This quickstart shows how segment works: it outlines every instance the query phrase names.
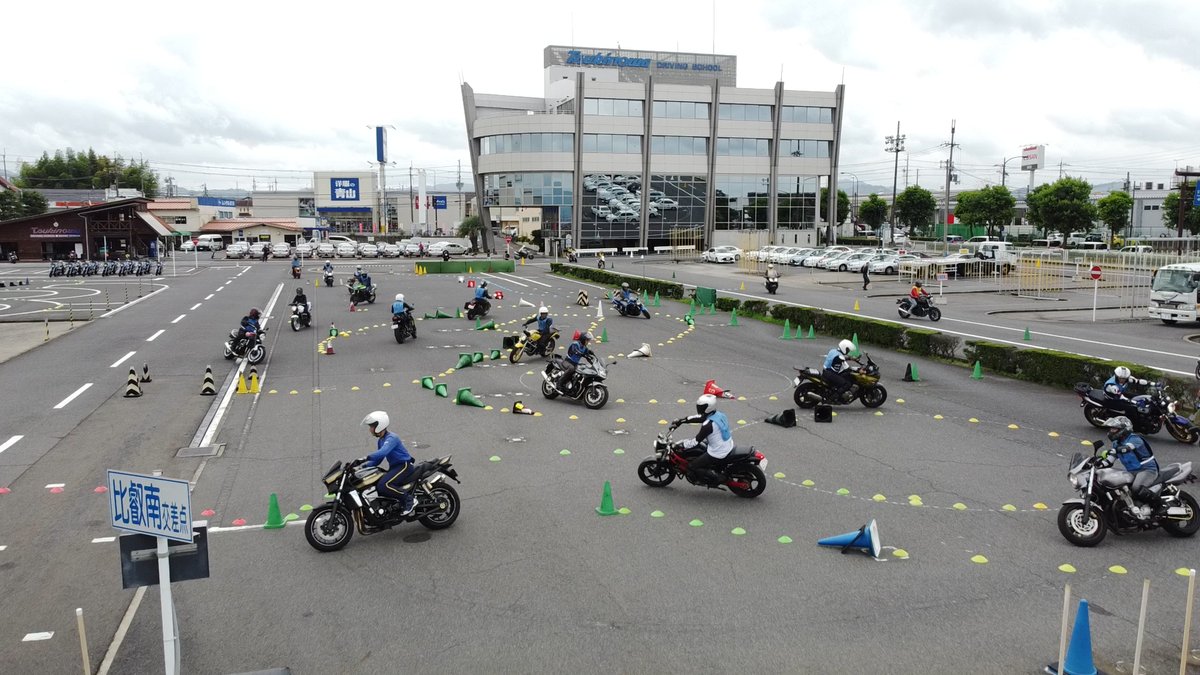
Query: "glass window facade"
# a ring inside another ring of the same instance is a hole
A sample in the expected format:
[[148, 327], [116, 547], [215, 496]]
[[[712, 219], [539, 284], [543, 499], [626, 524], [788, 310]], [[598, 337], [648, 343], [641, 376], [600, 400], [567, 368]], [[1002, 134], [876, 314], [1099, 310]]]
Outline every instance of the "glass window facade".
[[831, 141], [794, 139], [780, 139], [779, 157], [826, 158], [830, 156]]
[[480, 139], [480, 155], [533, 152], [560, 152], [573, 153], [573, 133], [523, 133], [488, 136]]
[[581, 201], [580, 224], [580, 242], [576, 245], [582, 248], [606, 246], [636, 246], [640, 236], [641, 205], [638, 196], [643, 187], [641, 174], [608, 174], [593, 172], [584, 174], [583, 181], [584, 191]]
[[[485, 174], [483, 178], [485, 198], [483, 205], [501, 207], [542, 207], [542, 229], [552, 236], [559, 236], [570, 231], [574, 206], [572, 172], [526, 172], [525, 173]], [[491, 217], [497, 218], [494, 211]]]
[[781, 110], [781, 122], [787, 122], [821, 124], [832, 124], [833, 109], [824, 107], [790, 106], [783, 106]]
[[651, 144], [651, 155], [684, 155], [707, 156], [707, 138], [701, 137], [659, 136], [653, 136]]
[[717, 156], [750, 156], [769, 157], [770, 139], [754, 138], [726, 138], [722, 137], [717, 140], [716, 152]]
[[739, 121], [763, 121], [768, 122], [772, 121], [772, 105], [767, 105], [721, 103], [719, 107], [719, 119]]
[[652, 115], [657, 118], [680, 119], [692, 119], [709, 120], [709, 103], [699, 102], [656, 101], [652, 107]]
[[652, 174], [650, 182], [648, 217], [647, 221], [648, 243], [651, 247], [658, 245], [670, 245], [672, 230], [695, 229], [703, 230], [705, 217], [707, 186], [706, 176], [670, 175]]
[[585, 134], [584, 134], [582, 138], [582, 152], [591, 153], [642, 154], [642, 135]]
[[719, 174], [716, 178], [714, 211], [715, 229], [720, 230], [769, 229], [769, 174], [752, 175]]
[[795, 176], [779, 175], [777, 179], [778, 204], [777, 209], [777, 229], [811, 229], [815, 227], [817, 202], [820, 182], [818, 176]]
[[642, 117], [644, 113], [644, 104], [643, 100], [584, 98], [584, 115], [593, 115], [627, 117]]

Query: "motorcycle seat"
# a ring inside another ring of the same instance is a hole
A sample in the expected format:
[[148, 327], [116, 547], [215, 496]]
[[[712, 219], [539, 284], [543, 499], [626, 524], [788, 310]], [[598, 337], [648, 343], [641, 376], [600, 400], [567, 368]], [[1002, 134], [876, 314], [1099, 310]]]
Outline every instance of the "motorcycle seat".
[[[1185, 474], [1185, 466], [1179, 463], [1174, 463], [1161, 467], [1155, 485], [1164, 484], [1181, 474]], [[1190, 463], [1187, 462], [1186, 473], [1190, 473]]]
[[736, 446], [723, 458], [715, 462], [719, 465], [728, 464], [747, 458], [746, 457], [754, 455], [754, 446]]

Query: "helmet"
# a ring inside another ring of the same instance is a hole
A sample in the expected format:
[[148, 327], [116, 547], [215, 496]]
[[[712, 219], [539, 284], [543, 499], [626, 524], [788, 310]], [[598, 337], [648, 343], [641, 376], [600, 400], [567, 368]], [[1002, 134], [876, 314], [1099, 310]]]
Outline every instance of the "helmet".
[[399, 293], [395, 295], [395, 300], [399, 302], [404, 302], [404, 294], [400, 293]]
[[776, 266], [772, 263], [769, 263], [767, 267], [768, 270], [773, 270], [775, 267]]
[[591, 341], [594, 337], [590, 331], [587, 331], [580, 334], [579, 338], [578, 338], [580, 342], [586, 343]]
[[1104, 421], [1103, 426], [1109, 430], [1108, 435], [1109, 439], [1115, 441], [1123, 438], [1131, 433], [1133, 429], [1131, 421], [1126, 416], [1115, 416]]
[[252, 308], [248, 314], [252, 319], [258, 319], [261, 315], [261, 311], [257, 308]]
[[1124, 366], [1119, 366], [1114, 369], [1114, 374], [1117, 378], [1122, 380], [1127, 379], [1131, 377], [1131, 373], [1130, 369]]
[[480, 288], [487, 288], [488, 286], [488, 282], [485, 280], [480, 283]]
[[627, 290], [631, 287], [629, 285], [627, 282], [623, 282], [621, 286], [623, 288], [621, 289]]
[[914, 283], [915, 287], [920, 288], [924, 287], [921, 281], [915, 281]]
[[697, 399], [696, 404], [697, 414], [706, 415], [716, 411], [716, 406], [717, 400], [715, 395], [709, 394], [703, 394]]
[[390, 421], [388, 414], [384, 411], [378, 410], [370, 413], [364, 417], [360, 424], [363, 426], [371, 427], [372, 432], [379, 430], [388, 428]]
[[355, 270], [360, 272], [362, 271], [362, 267], [361, 265], [357, 265]]
[[548, 308], [544, 306], [540, 306], [538, 309], [538, 314], [540, 315], [544, 315], [548, 314]]
[[842, 339], [838, 344], [838, 350], [843, 354], [849, 354], [854, 348], [854, 344], [851, 340]]
[[296, 290], [296, 295], [303, 295], [304, 291], [302, 287], [297, 287]]

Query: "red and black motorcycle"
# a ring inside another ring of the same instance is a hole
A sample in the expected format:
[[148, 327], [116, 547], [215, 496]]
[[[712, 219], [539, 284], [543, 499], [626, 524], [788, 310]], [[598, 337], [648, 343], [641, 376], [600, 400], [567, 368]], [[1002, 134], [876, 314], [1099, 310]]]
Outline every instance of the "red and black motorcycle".
[[711, 482], [692, 476], [689, 471], [689, 458], [683, 454], [682, 443], [670, 441], [672, 433], [681, 424], [677, 421], [671, 424], [667, 433], [658, 435], [654, 443], [655, 453], [641, 462], [637, 468], [640, 481], [651, 487], [666, 487], [678, 477], [698, 486], [719, 489], [729, 489], [734, 495], [745, 498], [757, 497], [765, 490], [766, 480], [764, 472], [768, 462], [764, 455], [754, 450], [753, 446], [742, 448], [736, 447], [724, 458], [715, 461], [711, 468], [720, 477], [719, 481]]

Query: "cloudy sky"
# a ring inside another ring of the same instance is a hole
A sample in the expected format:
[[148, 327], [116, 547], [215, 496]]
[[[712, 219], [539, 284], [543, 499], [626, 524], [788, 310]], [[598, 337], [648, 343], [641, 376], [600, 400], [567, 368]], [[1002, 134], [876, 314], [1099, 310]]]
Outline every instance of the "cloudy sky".
[[[955, 157], [962, 188], [999, 183], [999, 164], [1028, 144], [1045, 144], [1047, 168], [1036, 175], [1039, 183], [1068, 173], [1097, 183], [1124, 180], [1167, 182], [1176, 166], [1200, 165], [1200, 5], [1194, 2], [1081, 0], [850, 0], [837, 2], [749, 0], [635, 3], [504, 2], [319, 2], [97, 3], [69, 0], [53, 3], [22, 2], [5, 9], [0, 74], [0, 142], [9, 170], [48, 151], [69, 147], [144, 159], [182, 187], [305, 186], [313, 169], [367, 169], [374, 156], [372, 125], [391, 124], [389, 186], [406, 186], [409, 164], [435, 171], [437, 183], [453, 183], [459, 161], [470, 184], [459, 78], [480, 92], [541, 96], [543, 46], [550, 44], [709, 52], [737, 54], [739, 86], [769, 89], [781, 76], [788, 89], [832, 90], [840, 81], [847, 86], [842, 170], [890, 190], [894, 157], [884, 151], [884, 137], [895, 133], [897, 120], [906, 139], [899, 179], [934, 189], [941, 187], [952, 118], [957, 121]], [[1017, 159], [1009, 162], [1009, 185], [1028, 184]]]

